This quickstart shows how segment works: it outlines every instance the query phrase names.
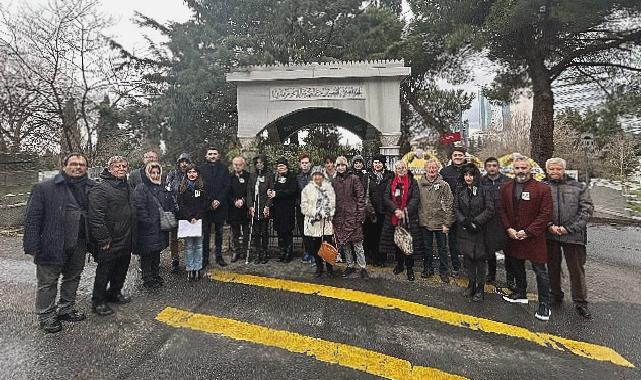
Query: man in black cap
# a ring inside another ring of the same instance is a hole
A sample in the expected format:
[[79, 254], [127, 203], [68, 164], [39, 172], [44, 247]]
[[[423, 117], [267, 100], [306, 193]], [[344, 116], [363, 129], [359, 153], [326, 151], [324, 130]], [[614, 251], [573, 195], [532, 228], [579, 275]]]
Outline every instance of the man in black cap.
[[366, 216], [364, 226], [364, 232], [365, 238], [364, 243], [366, 252], [370, 252], [373, 266], [384, 266], [386, 261], [385, 255], [380, 253], [379, 246], [379, 242], [385, 217], [385, 212], [383, 204], [383, 193], [388, 181], [392, 179], [394, 175], [390, 170], [386, 169], [386, 157], [380, 154], [373, 157], [371, 172], [367, 175], [368, 187], [366, 197], [370, 199], [366, 204]]

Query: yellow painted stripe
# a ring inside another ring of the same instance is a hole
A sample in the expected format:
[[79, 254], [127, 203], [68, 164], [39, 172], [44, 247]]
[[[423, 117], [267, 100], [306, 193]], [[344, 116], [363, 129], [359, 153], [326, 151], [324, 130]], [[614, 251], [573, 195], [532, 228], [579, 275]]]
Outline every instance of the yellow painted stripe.
[[363, 304], [382, 309], [397, 310], [413, 315], [431, 319], [458, 327], [522, 339], [545, 347], [549, 347], [562, 351], [569, 351], [581, 357], [601, 361], [608, 361], [621, 366], [634, 368], [635, 366], [614, 350], [608, 347], [585, 342], [577, 341], [546, 333], [531, 331], [525, 328], [496, 321], [432, 307], [418, 303], [355, 290], [324, 285], [272, 278], [240, 274], [228, 272], [213, 271], [210, 275], [211, 278], [218, 281], [255, 286], [303, 294], [320, 296], [335, 299]]
[[280, 348], [291, 352], [305, 354], [314, 358], [319, 361], [343, 366], [388, 379], [466, 379], [461, 376], [450, 374], [434, 368], [413, 365], [409, 361], [397, 358], [381, 353], [340, 343], [328, 341], [287, 331], [273, 329], [236, 320], [208, 315], [194, 313], [174, 308], [167, 307], [156, 316], [156, 320], [173, 327], [187, 329], [225, 336], [236, 340], [250, 342], [266, 346]]

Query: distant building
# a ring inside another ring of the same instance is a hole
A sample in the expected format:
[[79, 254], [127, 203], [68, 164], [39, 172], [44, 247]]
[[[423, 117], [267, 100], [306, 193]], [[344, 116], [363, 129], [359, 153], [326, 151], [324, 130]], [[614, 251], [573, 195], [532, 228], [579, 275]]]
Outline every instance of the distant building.
[[480, 89], [478, 93], [479, 111], [479, 126], [481, 131], [495, 130], [496, 131], [502, 131], [506, 125], [510, 120], [511, 116], [510, 105], [504, 102], [495, 102], [491, 101], [484, 96]]

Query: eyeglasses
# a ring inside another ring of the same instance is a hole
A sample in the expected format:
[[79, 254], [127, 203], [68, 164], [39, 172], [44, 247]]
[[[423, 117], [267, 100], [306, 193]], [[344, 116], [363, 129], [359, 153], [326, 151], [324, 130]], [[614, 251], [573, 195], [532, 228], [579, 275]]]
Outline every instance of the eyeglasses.
[[348, 166], [346, 164], [340, 163], [342, 164], [338, 164], [335, 166]]

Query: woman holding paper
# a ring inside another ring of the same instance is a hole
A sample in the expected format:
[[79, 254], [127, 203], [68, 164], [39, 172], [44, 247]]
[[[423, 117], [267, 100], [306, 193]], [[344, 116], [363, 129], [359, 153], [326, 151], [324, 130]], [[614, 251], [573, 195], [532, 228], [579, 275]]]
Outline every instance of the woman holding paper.
[[179, 210], [178, 214], [179, 222], [178, 237], [184, 239], [185, 253], [185, 259], [188, 281], [193, 281], [201, 278], [202, 260], [202, 220], [207, 209], [207, 198], [204, 193], [204, 186], [198, 168], [194, 165], [187, 166], [186, 175], [181, 182], [178, 189], [178, 204]]

